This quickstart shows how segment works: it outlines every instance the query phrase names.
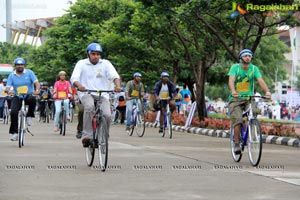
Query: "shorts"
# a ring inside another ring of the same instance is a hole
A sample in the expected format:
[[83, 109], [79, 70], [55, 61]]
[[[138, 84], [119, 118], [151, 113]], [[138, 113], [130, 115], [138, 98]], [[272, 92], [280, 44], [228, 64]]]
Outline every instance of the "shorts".
[[[244, 123], [243, 122], [243, 111], [244, 111], [248, 108], [249, 104], [249, 101], [247, 100], [241, 100], [237, 101], [230, 101], [229, 104], [230, 119], [231, 123], [232, 126], [236, 126], [236, 125]], [[255, 101], [253, 101], [252, 104], [253, 110], [255, 115], [256, 111], [255, 113], [256, 108]]]

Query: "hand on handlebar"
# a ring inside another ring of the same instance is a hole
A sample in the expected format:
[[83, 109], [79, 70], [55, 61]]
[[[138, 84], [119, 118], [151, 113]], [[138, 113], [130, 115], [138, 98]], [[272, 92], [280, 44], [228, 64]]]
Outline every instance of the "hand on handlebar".
[[84, 92], [86, 91], [86, 88], [84, 86], [80, 86], [76, 88], [79, 89], [77, 90]]

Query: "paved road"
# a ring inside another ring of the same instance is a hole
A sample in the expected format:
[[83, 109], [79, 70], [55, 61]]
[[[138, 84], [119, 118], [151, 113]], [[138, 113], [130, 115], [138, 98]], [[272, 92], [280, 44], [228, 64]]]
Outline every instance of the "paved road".
[[299, 199], [300, 183], [300, 162], [299, 157], [300, 149], [287, 146], [264, 144], [262, 161], [259, 168], [250, 167], [247, 154], [240, 163], [234, 163], [231, 158], [228, 139], [205, 136], [180, 132], [175, 132], [173, 139], [160, 138], [155, 128], [147, 128], [143, 139], [136, 136], [129, 137], [124, 131], [124, 126], [114, 124], [111, 129], [109, 152], [109, 169], [104, 173], [98, 170], [97, 166], [91, 168], [87, 167], [81, 142], [75, 138], [75, 123], [69, 123], [67, 135], [63, 137], [52, 131], [53, 125], [36, 122], [30, 130], [36, 135], [32, 136], [27, 135], [24, 148], [19, 149], [16, 142], [9, 141], [8, 130], [8, 125], [0, 124], [0, 200], [13, 200], [68, 199], [76, 200], [83, 199], [137, 199], [173, 199], [177, 200], [188, 199], [269, 199]]

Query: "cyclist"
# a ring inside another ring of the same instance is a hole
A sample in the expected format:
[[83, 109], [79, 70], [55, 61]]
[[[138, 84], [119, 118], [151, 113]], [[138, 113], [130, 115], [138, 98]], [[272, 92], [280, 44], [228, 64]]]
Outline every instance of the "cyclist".
[[67, 119], [70, 119], [69, 114], [69, 101], [68, 97], [72, 96], [72, 92], [71, 85], [69, 81], [65, 80], [66, 72], [64, 71], [60, 71], [58, 74], [59, 80], [56, 81], [54, 85], [53, 96], [55, 100], [55, 111], [54, 126], [54, 130], [55, 132], [59, 131], [58, 123], [61, 110], [61, 103], [63, 99], [64, 101], [64, 108], [66, 112]]
[[[167, 100], [162, 100], [165, 99], [170, 98], [169, 105], [170, 103], [170, 110], [173, 114], [173, 112], [176, 108], [176, 105], [174, 100], [173, 100], [177, 95], [175, 84], [173, 82], [169, 81], [169, 73], [167, 72], [162, 72], [160, 78], [161, 76], [161, 80], [155, 83], [154, 90], [154, 94], [156, 99], [156, 103], [154, 103], [154, 107], [157, 111], [158, 110], [158, 106], [156, 105], [159, 105], [161, 111], [160, 116], [160, 127], [159, 132], [162, 133], [163, 131], [163, 118], [165, 110], [167, 104]], [[159, 104], [158, 102], [159, 100]]]
[[[228, 85], [231, 92], [229, 99], [229, 110], [230, 114], [231, 124], [234, 128], [235, 150], [236, 155], [241, 153], [241, 148], [239, 144], [240, 140], [241, 127], [240, 126], [243, 122], [242, 115], [243, 111], [247, 107], [249, 102], [246, 97], [239, 97], [239, 95], [243, 95], [248, 96], [254, 94], [254, 79], [256, 79], [262, 89], [264, 90], [266, 98], [270, 98], [271, 94], [266, 84], [262, 78], [259, 68], [251, 63], [253, 55], [252, 51], [248, 49], [243, 49], [239, 54], [240, 63], [234, 64], [232, 65], [228, 74], [229, 78]], [[252, 105], [255, 106], [255, 100]]]
[[[139, 110], [142, 110], [142, 105], [140, 100], [144, 95], [144, 86], [142, 82], [141, 83], [141, 78], [142, 76], [140, 72], [136, 72], [133, 76], [134, 79], [130, 81], [127, 82], [126, 87], [125, 95], [126, 97], [126, 132], [130, 132], [131, 118], [133, 106], [134, 102], [139, 108]], [[137, 97], [138, 99], [138, 100], [136, 99]]]
[[48, 87], [48, 82], [42, 82], [40, 83], [41, 87], [40, 93], [39, 96], [39, 100], [40, 114], [41, 120], [42, 118], [45, 122], [45, 117], [46, 117], [44, 112], [45, 110], [45, 105], [46, 105], [45, 101], [40, 101], [43, 100], [48, 100], [48, 105], [49, 109], [51, 107], [51, 103], [53, 102], [49, 101], [51, 98], [52, 100], [52, 95], [51, 91]]
[[[82, 143], [85, 148], [89, 146], [93, 136], [93, 130], [91, 121], [94, 110], [94, 101], [98, 95], [94, 94], [88, 94], [84, 92], [86, 89], [97, 90], [110, 90], [112, 81], [115, 85], [115, 92], [121, 92], [120, 77], [116, 70], [109, 60], [103, 59], [101, 58], [102, 48], [99, 43], [90, 43], [86, 49], [87, 55], [86, 59], [79, 60], [76, 64], [71, 77], [71, 81], [74, 86], [78, 88], [78, 95], [82, 104], [84, 108], [83, 124]], [[105, 93], [102, 94], [103, 99], [102, 108], [103, 114], [106, 119], [108, 129], [107, 134], [109, 131], [110, 119], [111, 115], [110, 108], [109, 95]]]
[[[11, 107], [11, 122], [9, 130], [9, 133], [12, 134], [11, 139], [12, 141], [16, 141], [18, 138], [18, 113], [21, 108], [22, 100], [17, 96], [21, 93], [26, 93], [29, 94], [24, 96], [25, 104], [28, 105], [28, 110], [27, 114], [26, 119], [28, 126], [32, 125], [32, 118], [35, 118], [34, 112], [36, 105], [36, 98], [31, 94], [38, 95], [40, 91], [40, 84], [36, 76], [33, 71], [29, 69], [25, 69], [25, 60], [22, 58], [16, 58], [14, 61], [15, 68], [14, 72], [10, 74], [7, 81], [7, 85], [5, 91], [10, 95], [17, 94], [12, 98]], [[34, 91], [34, 85], [36, 89]], [[13, 90], [10, 88], [13, 87]]]

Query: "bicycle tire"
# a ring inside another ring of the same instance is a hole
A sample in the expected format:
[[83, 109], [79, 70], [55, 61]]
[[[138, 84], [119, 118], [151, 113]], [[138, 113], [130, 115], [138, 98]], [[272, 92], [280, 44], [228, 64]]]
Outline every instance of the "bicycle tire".
[[66, 130], [66, 113], [64, 109], [62, 112], [62, 127], [61, 131], [63, 136], [65, 136]]
[[235, 162], [240, 162], [241, 159], [243, 154], [242, 155], [242, 151], [240, 154], [235, 154], [234, 150], [235, 146], [234, 135], [234, 127], [231, 127], [230, 130], [230, 139], [231, 153], [232, 157]]
[[104, 172], [105, 171], [107, 167], [108, 157], [108, 131], [106, 119], [105, 117], [102, 117], [101, 120], [98, 125], [96, 131], [98, 146], [98, 150], [99, 166], [101, 170], [102, 171]]
[[145, 132], [145, 115], [141, 113], [137, 113], [135, 127], [136, 125], [136, 133], [138, 137], [143, 137], [143, 136]]
[[[132, 120], [131, 118], [132, 121], [131, 122], [130, 131], [128, 132], [129, 136], [132, 136], [134, 132], [135, 124], [136, 126], [137, 115], [135, 115], [131, 114]], [[135, 112], [135, 110], [131, 111], [134, 112]], [[135, 117], [132, 117], [133, 116]]]
[[248, 131], [249, 136], [247, 141], [248, 149], [249, 160], [252, 166], [254, 166], [254, 167], [258, 165], [260, 161], [262, 152], [262, 139], [261, 128], [259, 123], [257, 119], [251, 119], [248, 125], [249, 126]]
[[24, 147], [24, 131], [25, 117], [22, 112], [18, 114], [20, 115], [19, 119], [19, 123], [18, 138], [19, 147], [20, 149], [23, 145]]
[[121, 115], [120, 111], [116, 109], [113, 120], [114, 123], [120, 123], [121, 119]]
[[95, 152], [95, 148], [94, 139], [93, 141], [89, 146], [85, 148], [85, 153], [87, 165], [90, 167], [92, 166], [94, 159]]
[[45, 111], [46, 122], [49, 123], [50, 121], [50, 110], [48, 106], [48, 104], [46, 104]]
[[168, 127], [167, 126], [168, 130], [169, 137], [171, 140], [172, 136], [172, 115], [169, 111], [169, 113], [167, 113], [167, 125]]
[[68, 108], [71, 110], [69, 110], [70, 114], [70, 120], [69, 120], [71, 124], [73, 121], [74, 115], [74, 111], [73, 107], [71, 108], [72, 107]]
[[9, 112], [8, 107], [5, 107], [4, 110], [3, 118], [4, 118], [3, 122], [4, 124], [8, 124], [9, 118], [9, 114], [10, 116]]
[[163, 121], [163, 132], [159, 132], [160, 136], [163, 137], [165, 136], [165, 133], [167, 124], [166, 119], [167, 121], [166, 116], [166, 112], [164, 112]]

